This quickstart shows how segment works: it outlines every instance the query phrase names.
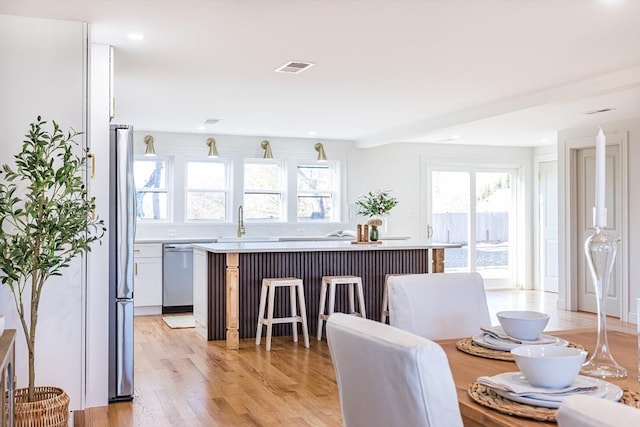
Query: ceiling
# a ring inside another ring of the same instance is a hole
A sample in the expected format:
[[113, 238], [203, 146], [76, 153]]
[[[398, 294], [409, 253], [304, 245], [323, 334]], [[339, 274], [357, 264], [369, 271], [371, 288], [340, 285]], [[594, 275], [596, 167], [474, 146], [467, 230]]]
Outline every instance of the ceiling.
[[[0, 13], [90, 22], [91, 42], [110, 44], [116, 48], [115, 82], [117, 122], [133, 124], [137, 130], [354, 140], [360, 148], [398, 142], [532, 146], [554, 144], [559, 130], [640, 117], [640, 0], [577, 0], [531, 1], [345, 0], [114, 1], [0, 0]], [[290, 60], [316, 63], [300, 74], [277, 73], [273, 70]], [[198, 130], [202, 121], [211, 117], [222, 121]], [[145, 34], [142, 41], [130, 41], [126, 35], [133, 32]], [[607, 113], [591, 114], [584, 113], [611, 108]]]

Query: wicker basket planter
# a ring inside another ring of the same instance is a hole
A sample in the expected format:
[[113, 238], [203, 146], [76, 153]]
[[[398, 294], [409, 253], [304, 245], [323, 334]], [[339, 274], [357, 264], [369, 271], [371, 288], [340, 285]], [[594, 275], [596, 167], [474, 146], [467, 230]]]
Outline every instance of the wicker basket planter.
[[27, 402], [28, 391], [27, 387], [15, 390], [15, 404], [14, 427], [67, 427], [68, 423], [69, 413], [68, 409], [70, 398], [64, 390], [54, 387], [35, 387], [36, 402]]

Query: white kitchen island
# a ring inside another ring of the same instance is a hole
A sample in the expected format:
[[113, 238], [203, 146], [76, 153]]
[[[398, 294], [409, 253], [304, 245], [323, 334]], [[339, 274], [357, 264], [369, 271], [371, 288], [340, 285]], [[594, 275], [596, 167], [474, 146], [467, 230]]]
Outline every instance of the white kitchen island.
[[[226, 340], [227, 349], [238, 349], [240, 338], [254, 337], [256, 325], [261, 281], [264, 277], [298, 277], [304, 280], [308, 322], [310, 334], [316, 329], [317, 323], [321, 278], [326, 275], [356, 275], [362, 277], [364, 289], [366, 309], [369, 317], [377, 320], [381, 309], [384, 281], [386, 274], [407, 274], [444, 272], [444, 252], [446, 248], [461, 247], [456, 244], [418, 243], [401, 240], [389, 240], [376, 244], [353, 244], [349, 241], [296, 241], [248, 242], [194, 244], [194, 315], [198, 332], [208, 340]], [[285, 315], [289, 307], [288, 294], [277, 301], [275, 317]], [[274, 335], [291, 335], [291, 327], [288, 323], [274, 326]], [[336, 295], [336, 311], [342, 311], [346, 304], [346, 295]]]

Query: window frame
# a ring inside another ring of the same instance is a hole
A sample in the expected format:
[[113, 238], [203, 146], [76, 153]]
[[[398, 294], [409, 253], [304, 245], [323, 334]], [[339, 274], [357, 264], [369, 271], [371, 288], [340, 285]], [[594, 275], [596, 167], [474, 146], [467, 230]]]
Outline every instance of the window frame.
[[145, 189], [145, 187], [139, 187], [135, 184], [136, 202], [138, 192], [151, 193], [166, 193], [166, 207], [167, 219], [139, 218], [136, 212], [136, 221], [147, 223], [173, 223], [174, 219], [173, 215], [174, 209], [173, 180], [173, 173], [174, 165], [172, 156], [153, 156], [136, 155], [133, 160], [132, 172], [135, 177], [135, 162], [142, 162], [165, 161], [165, 185], [163, 188]]
[[[336, 223], [340, 222], [341, 214], [340, 208], [342, 192], [341, 183], [341, 173], [339, 161], [327, 161], [322, 163], [315, 161], [297, 161], [293, 171], [295, 178], [295, 201], [294, 206], [296, 223], [313, 224], [321, 224]], [[327, 219], [299, 218], [298, 213], [298, 202], [301, 194], [314, 194], [321, 195], [330, 194], [331, 198], [333, 213], [333, 218]], [[332, 175], [331, 190], [306, 190], [302, 191], [298, 189], [299, 176], [298, 172], [300, 167], [315, 168], [321, 168], [326, 167]]]
[[[286, 160], [282, 159], [271, 159], [249, 158], [244, 158], [242, 161], [242, 187], [241, 191], [242, 199], [242, 204], [244, 205], [247, 194], [280, 195], [280, 208], [279, 206], [280, 218], [271, 219], [265, 218], [255, 219], [246, 217], [246, 209], [245, 212], [245, 222], [252, 223], [288, 223], [288, 195], [287, 172], [288, 164]], [[247, 189], [246, 180], [246, 168], [247, 164], [273, 164], [278, 165], [280, 176], [280, 190]]]
[[[199, 224], [207, 223], [218, 224], [230, 223], [232, 221], [231, 214], [231, 206], [233, 201], [232, 194], [233, 196], [231, 163], [229, 159], [223, 158], [201, 158], [193, 157], [183, 159], [184, 175], [183, 196], [184, 200], [183, 205], [183, 219], [184, 223]], [[191, 192], [206, 193], [223, 193], [225, 197], [224, 218], [222, 220], [207, 218], [209, 219], [188, 219], [188, 194]], [[226, 182], [223, 190], [201, 189], [190, 189], [188, 186], [189, 163], [212, 163], [223, 164], [225, 168], [225, 178]]]

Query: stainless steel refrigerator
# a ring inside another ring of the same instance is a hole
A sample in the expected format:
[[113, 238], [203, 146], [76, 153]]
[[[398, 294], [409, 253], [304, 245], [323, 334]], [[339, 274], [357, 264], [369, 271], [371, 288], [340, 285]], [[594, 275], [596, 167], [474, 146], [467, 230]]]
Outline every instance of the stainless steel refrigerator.
[[133, 367], [134, 363], [133, 328], [134, 305], [133, 300], [133, 251], [136, 217], [136, 198], [133, 174], [133, 126], [110, 125], [110, 178], [109, 243], [110, 247], [109, 264], [109, 402], [127, 401], [133, 399]]

